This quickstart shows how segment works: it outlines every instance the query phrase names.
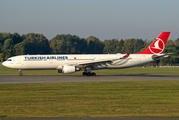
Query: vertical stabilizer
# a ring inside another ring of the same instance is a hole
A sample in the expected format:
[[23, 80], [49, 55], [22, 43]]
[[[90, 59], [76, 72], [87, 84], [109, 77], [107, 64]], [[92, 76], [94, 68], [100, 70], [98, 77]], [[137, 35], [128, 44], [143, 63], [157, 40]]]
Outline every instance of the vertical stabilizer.
[[162, 54], [162, 53], [164, 49], [170, 34], [170, 32], [163, 32], [155, 39], [154, 40], [149, 46], [149, 47], [144, 50], [138, 53], [141, 54]]

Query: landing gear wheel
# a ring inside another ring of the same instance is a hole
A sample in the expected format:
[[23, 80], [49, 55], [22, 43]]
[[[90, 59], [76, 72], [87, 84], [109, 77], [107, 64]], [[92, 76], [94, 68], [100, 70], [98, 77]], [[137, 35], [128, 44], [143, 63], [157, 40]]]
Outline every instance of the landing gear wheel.
[[84, 76], [88, 74], [85, 72], [82, 73], [83, 77]]
[[22, 70], [20, 68], [19, 71], [19, 76], [23, 76]]
[[96, 76], [96, 73], [91, 71], [91, 68], [89, 67], [87, 68], [85, 68], [84, 73], [83, 71], [82, 75], [91, 76]]
[[85, 75], [90, 76], [91, 76], [91, 73], [89, 72]]
[[23, 76], [23, 73], [19, 73], [19, 76]]
[[96, 73], [92, 72], [91, 74], [92, 76], [96, 76]]

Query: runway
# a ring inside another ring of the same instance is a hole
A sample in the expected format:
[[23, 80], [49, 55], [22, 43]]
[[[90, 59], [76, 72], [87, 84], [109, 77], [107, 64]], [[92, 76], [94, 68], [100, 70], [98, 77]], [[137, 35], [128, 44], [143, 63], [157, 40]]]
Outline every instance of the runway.
[[177, 75], [174, 76], [170, 75], [105, 75], [91, 76], [73, 75], [26, 75], [22, 76], [14, 75], [0, 75], [0, 84], [7, 84], [24, 83], [37, 83], [54, 82], [95, 82], [112, 81], [126, 81], [143, 80], [179, 80], [179, 76]]

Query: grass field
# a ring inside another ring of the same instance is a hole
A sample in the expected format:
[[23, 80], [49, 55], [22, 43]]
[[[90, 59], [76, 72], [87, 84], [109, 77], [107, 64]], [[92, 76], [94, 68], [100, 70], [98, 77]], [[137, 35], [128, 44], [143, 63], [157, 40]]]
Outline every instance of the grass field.
[[6, 85], [2, 84], [0, 86], [0, 117], [20, 118], [43, 117], [51, 117], [74, 118], [115, 117], [163, 117], [170, 117], [174, 118], [179, 117], [179, 81], [169, 81], [131, 81], [111, 82], [107, 82], [67, 83], [47, 83], [25, 84], [10, 84]]

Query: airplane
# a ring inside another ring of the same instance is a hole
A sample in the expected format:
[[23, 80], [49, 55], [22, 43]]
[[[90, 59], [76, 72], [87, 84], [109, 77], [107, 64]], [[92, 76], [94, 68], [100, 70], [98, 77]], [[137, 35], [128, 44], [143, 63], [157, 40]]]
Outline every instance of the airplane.
[[7, 60], [2, 63], [3, 66], [16, 69], [19, 69], [19, 75], [21, 76], [23, 75], [22, 70], [30, 69], [34, 70], [35, 69], [53, 69], [58, 70], [58, 73], [73, 73], [77, 71], [83, 70], [85, 71], [81, 74], [83, 75], [90, 76], [96, 76], [96, 73], [91, 71], [93, 70], [104, 69], [110, 68], [108, 69], [115, 68], [127, 68], [142, 65], [150, 62], [155, 61], [168, 56], [167, 54], [163, 54], [164, 49], [168, 39], [170, 32], [166, 31], [167, 32], [162, 32], [147, 48], [137, 54], [129, 54], [131, 53], [123, 54], [118, 54], [120, 53], [114, 54], [64, 54], [44, 55], [20, 55], [8, 58]]

